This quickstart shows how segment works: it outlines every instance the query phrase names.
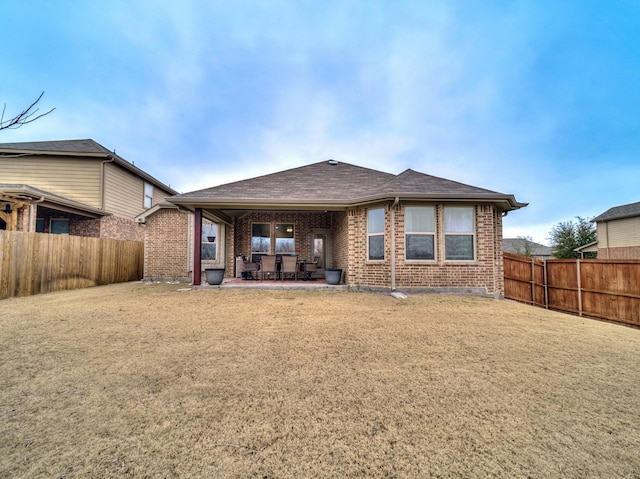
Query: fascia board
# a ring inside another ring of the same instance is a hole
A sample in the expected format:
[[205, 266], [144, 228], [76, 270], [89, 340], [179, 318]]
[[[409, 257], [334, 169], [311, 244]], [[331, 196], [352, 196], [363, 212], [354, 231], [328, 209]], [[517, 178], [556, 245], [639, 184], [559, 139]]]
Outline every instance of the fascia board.
[[192, 208], [200, 207], [207, 208], [230, 209], [251, 209], [255, 210], [282, 209], [327, 210], [340, 211], [352, 207], [385, 201], [392, 201], [397, 197], [404, 201], [410, 200], [458, 202], [471, 203], [486, 202], [499, 204], [506, 210], [515, 210], [527, 206], [529, 203], [518, 203], [513, 195], [464, 195], [454, 194], [450, 195], [442, 194], [435, 195], [423, 194], [386, 195], [374, 195], [353, 199], [349, 201], [341, 200], [312, 199], [308, 200], [272, 199], [261, 201], [254, 199], [220, 198], [213, 200], [206, 197], [178, 197], [166, 198], [170, 203]]

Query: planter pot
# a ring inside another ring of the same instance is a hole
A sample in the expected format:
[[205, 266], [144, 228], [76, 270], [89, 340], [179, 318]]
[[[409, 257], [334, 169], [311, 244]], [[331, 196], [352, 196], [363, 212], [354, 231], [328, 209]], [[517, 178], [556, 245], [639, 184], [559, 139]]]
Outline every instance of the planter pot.
[[206, 280], [209, 285], [218, 285], [222, 283], [224, 277], [225, 269], [223, 268], [210, 268], [205, 270]]
[[340, 284], [342, 273], [342, 269], [325, 269], [325, 278], [327, 282], [327, 284], [332, 285], [336, 285]]

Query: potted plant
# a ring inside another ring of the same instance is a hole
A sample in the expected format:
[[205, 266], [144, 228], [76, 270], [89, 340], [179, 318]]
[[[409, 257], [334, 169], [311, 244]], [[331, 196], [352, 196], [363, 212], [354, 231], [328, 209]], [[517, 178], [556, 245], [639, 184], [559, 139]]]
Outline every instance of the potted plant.
[[206, 280], [209, 285], [220, 285], [223, 281], [225, 270], [224, 268], [207, 268], [205, 270]]
[[336, 285], [340, 284], [342, 273], [342, 269], [332, 268], [328, 268], [326, 269], [325, 270], [325, 278], [327, 282], [327, 284], [332, 285]]

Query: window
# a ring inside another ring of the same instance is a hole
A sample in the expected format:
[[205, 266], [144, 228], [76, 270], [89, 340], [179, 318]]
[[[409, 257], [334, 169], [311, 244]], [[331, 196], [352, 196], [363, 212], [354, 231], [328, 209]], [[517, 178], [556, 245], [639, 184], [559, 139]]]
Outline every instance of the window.
[[153, 186], [149, 183], [144, 183], [144, 207], [147, 208], [151, 208], [153, 203], [153, 194], [154, 190]]
[[69, 235], [69, 219], [50, 219], [50, 234], [60, 234]]
[[202, 227], [201, 248], [201, 260], [215, 260], [217, 251], [217, 225], [210, 221], [203, 219]]
[[367, 232], [368, 246], [368, 260], [384, 260], [384, 231], [385, 211], [383, 207], [378, 209], [370, 209], [367, 213], [367, 220], [368, 228]]
[[444, 212], [445, 254], [445, 260], [474, 260], [474, 207], [445, 207]]
[[435, 260], [435, 207], [405, 207], [405, 243], [406, 249], [405, 254], [407, 260]]
[[42, 218], [37, 218], [36, 221], [36, 232], [40, 233], [44, 233], [45, 231], [45, 220]]
[[277, 254], [291, 254], [295, 252], [295, 247], [294, 224], [275, 224], [275, 249]]
[[269, 254], [271, 250], [271, 225], [267, 223], [254, 223], [252, 226], [251, 251], [252, 254]]

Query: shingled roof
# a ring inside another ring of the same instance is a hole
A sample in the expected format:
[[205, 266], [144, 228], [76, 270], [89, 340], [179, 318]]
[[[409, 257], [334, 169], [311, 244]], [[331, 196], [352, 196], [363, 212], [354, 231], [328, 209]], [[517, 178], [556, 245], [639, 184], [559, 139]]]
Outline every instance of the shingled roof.
[[481, 201], [498, 204], [504, 211], [514, 210], [527, 205], [517, 202], [514, 196], [500, 193], [421, 173], [409, 169], [398, 175], [387, 173], [342, 162], [329, 160], [262, 176], [178, 195], [167, 199], [172, 203], [192, 207], [196, 206], [226, 208], [253, 207], [262, 206], [300, 207], [327, 206], [344, 207], [398, 197], [402, 199]]
[[640, 202], [613, 207], [603, 213], [595, 218], [594, 218], [593, 222], [600, 222], [626, 218], [640, 216]]
[[108, 150], [98, 143], [91, 139], [82, 139], [78, 140], [63, 140], [13, 143], [0, 143], [0, 150], [14, 150], [22, 153], [29, 152], [35, 152], [40, 153], [44, 152], [53, 153], [68, 153], [87, 154], [87, 153], [111, 155], [115, 153]]

